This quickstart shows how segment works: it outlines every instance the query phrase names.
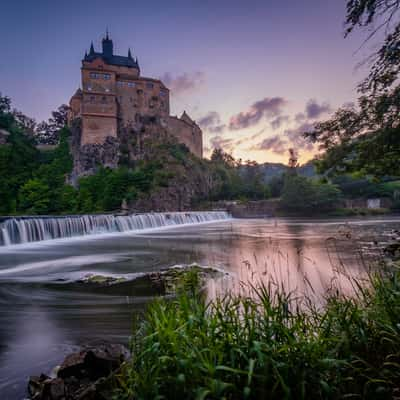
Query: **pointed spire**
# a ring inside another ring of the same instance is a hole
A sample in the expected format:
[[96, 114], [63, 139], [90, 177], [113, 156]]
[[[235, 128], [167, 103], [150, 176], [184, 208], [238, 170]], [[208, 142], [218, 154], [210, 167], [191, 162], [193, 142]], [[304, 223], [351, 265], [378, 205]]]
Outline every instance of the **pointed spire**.
[[87, 50], [85, 50], [85, 58], [87, 58]]
[[93, 42], [91, 42], [90, 50], [89, 54], [94, 54], [94, 49]]
[[130, 48], [128, 50], [128, 58], [131, 59], [132, 59], [132, 56]]
[[106, 29], [106, 40], [109, 40], [109, 35], [108, 26]]

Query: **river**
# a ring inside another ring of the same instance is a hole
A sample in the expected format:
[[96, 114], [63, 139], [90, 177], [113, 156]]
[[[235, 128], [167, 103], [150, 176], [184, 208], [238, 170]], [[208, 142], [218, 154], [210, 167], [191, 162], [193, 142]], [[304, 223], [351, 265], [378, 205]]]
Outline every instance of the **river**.
[[81, 345], [98, 340], [106, 340], [127, 343], [132, 329], [132, 316], [153, 298], [147, 288], [138, 288], [134, 293], [128, 290], [120, 292], [107, 288], [98, 289], [79, 286], [75, 283], [89, 274], [96, 274], [133, 279], [141, 274], [156, 271], [168, 267], [196, 263], [203, 266], [214, 266], [230, 274], [208, 284], [210, 296], [228, 289], [239, 292], [241, 282], [261, 280], [321, 298], [334, 286], [346, 291], [352, 290], [347, 276], [362, 276], [371, 261], [380, 257], [379, 245], [390, 240], [394, 230], [400, 229], [400, 217], [375, 217], [371, 218], [321, 219], [310, 220], [290, 218], [266, 219], [237, 219], [223, 218], [212, 223], [206, 220], [182, 221], [183, 225], [175, 224], [136, 230], [118, 231], [59, 239], [0, 246], [0, 399], [5, 400], [23, 399], [26, 394], [26, 385], [29, 374], [49, 373], [52, 366], [57, 365], [67, 353]]

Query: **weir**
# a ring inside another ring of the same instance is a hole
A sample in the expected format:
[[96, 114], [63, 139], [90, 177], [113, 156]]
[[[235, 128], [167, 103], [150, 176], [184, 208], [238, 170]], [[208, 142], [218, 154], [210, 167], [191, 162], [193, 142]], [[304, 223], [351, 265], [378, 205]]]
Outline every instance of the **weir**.
[[224, 211], [211, 211], [209, 212], [185, 212], [151, 213], [121, 216], [115, 215], [92, 215], [72, 216], [50, 217], [11, 217], [0, 222], [0, 246], [5, 246], [47, 240], [105, 233], [109, 233], [124, 232], [186, 224], [192, 224], [230, 219], [230, 214]]

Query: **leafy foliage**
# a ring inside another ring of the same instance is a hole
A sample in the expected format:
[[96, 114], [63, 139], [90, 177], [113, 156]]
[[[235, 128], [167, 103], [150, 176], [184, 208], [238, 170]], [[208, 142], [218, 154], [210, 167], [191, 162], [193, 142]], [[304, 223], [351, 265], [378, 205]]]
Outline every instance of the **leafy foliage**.
[[347, 4], [346, 27], [346, 35], [350, 34], [356, 27], [367, 27], [375, 23], [376, 25], [368, 35], [367, 40], [371, 39], [379, 30], [385, 30], [385, 38], [383, 43], [377, 52], [371, 57], [373, 63], [370, 74], [361, 86], [361, 91], [381, 91], [391, 86], [396, 80], [400, 71], [400, 23], [399, 19], [400, 3], [398, 0], [348, 0]]
[[217, 179], [222, 183], [217, 188], [212, 195], [212, 200], [226, 200], [239, 199], [252, 200], [265, 199], [270, 197], [270, 191], [269, 186], [265, 184], [263, 174], [256, 162], [248, 161], [243, 166], [240, 162], [235, 160], [233, 156], [225, 152], [221, 149], [215, 149], [212, 154], [211, 159], [211, 166]]
[[314, 213], [333, 209], [337, 207], [337, 203], [340, 198], [341, 192], [335, 185], [327, 183], [319, 183], [308, 178], [291, 173], [286, 175], [282, 192], [281, 202], [284, 209], [289, 211], [303, 213]]
[[383, 1], [379, 0], [348, 0], [346, 22], [347, 27], [346, 34], [351, 33], [357, 26], [368, 27], [372, 24], [378, 24], [377, 28], [372, 31], [366, 40], [371, 38], [380, 28], [385, 28], [385, 37], [384, 42], [378, 52], [372, 56], [373, 62], [370, 73], [359, 89], [363, 94], [358, 100], [358, 110], [354, 107], [339, 109], [330, 120], [317, 124], [313, 131], [304, 133], [305, 138], [318, 143], [320, 148], [324, 153], [317, 162], [320, 172], [327, 172], [332, 175], [357, 171], [363, 174], [369, 174], [379, 178], [388, 175], [395, 175], [400, 176], [400, 169], [398, 163], [400, 156], [400, 87], [398, 83], [400, 69], [400, 2], [396, 0]]
[[294, 296], [262, 285], [252, 288], [250, 297], [229, 295], [207, 303], [197, 292], [179, 295], [177, 299], [171, 301], [160, 299], [151, 305], [132, 340], [132, 359], [118, 377], [120, 389], [114, 395], [119, 399], [162, 399], [335, 399], [342, 398], [393, 399], [400, 390], [400, 275], [398, 270], [391, 275], [371, 277], [370, 289], [360, 288], [357, 298], [346, 298], [337, 294], [330, 295], [324, 310], [301, 308]]

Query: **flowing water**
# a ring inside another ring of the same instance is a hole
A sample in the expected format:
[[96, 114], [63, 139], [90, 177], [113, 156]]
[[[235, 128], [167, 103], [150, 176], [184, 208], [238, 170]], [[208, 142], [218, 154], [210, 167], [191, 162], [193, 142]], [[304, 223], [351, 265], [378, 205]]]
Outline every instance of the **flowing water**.
[[119, 217], [113, 216], [15, 219], [1, 222], [0, 267], [0, 400], [24, 399], [28, 375], [47, 373], [77, 346], [98, 340], [127, 343], [132, 327], [132, 316], [143, 308], [154, 294], [149, 288], [124, 286], [115, 289], [111, 286], [99, 288], [76, 283], [89, 274], [122, 277], [134, 282], [136, 277], [168, 267], [195, 263], [219, 268], [230, 274], [210, 282], [208, 288], [211, 296], [226, 289], [238, 291], [241, 282], [261, 280], [283, 285], [287, 289], [322, 297], [332, 286], [351, 291], [351, 285], [345, 276], [362, 276], [371, 260], [380, 257], [379, 245], [390, 240], [400, 226], [400, 218], [331, 219], [310, 221], [299, 219], [231, 219], [226, 213], [168, 213], [143, 216]]

